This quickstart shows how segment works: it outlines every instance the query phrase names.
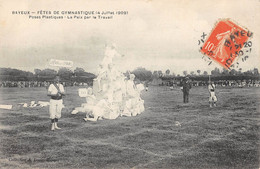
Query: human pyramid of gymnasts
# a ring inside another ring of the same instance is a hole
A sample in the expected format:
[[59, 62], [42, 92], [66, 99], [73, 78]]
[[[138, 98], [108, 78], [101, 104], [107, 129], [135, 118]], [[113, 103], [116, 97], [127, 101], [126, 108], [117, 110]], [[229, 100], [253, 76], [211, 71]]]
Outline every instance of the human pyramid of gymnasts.
[[85, 121], [96, 121], [102, 119], [115, 119], [120, 116], [135, 116], [139, 114], [144, 111], [144, 101], [140, 98], [140, 93], [145, 87], [141, 84], [135, 85], [134, 81], [135, 75], [129, 73], [129, 77], [126, 76], [121, 72], [116, 69], [113, 63], [113, 57], [122, 57], [124, 56], [117, 53], [115, 44], [111, 45], [106, 47], [105, 54], [104, 58], [102, 62], [99, 66], [98, 73], [97, 77], [93, 80], [93, 87], [86, 88], [86, 95], [83, 96], [86, 97], [86, 103], [82, 103], [81, 107], [77, 107], [70, 113], [75, 114], [79, 112], [85, 112], [86, 114]]

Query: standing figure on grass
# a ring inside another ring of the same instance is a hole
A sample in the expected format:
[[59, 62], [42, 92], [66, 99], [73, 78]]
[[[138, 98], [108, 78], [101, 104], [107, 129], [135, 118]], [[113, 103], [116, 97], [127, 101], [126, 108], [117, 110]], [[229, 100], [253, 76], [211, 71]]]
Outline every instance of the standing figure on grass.
[[183, 101], [184, 103], [188, 103], [189, 101], [189, 91], [191, 88], [191, 84], [188, 77], [184, 77], [186, 78], [184, 79], [182, 85], [183, 97]]
[[63, 102], [62, 97], [65, 96], [65, 93], [63, 85], [60, 82], [60, 77], [58, 76], [56, 76], [53, 84], [50, 85], [48, 89], [48, 93], [47, 95], [51, 97], [50, 102], [49, 111], [51, 122], [52, 123], [51, 130], [53, 131], [56, 129], [62, 129], [57, 126], [58, 120], [61, 116], [61, 111], [63, 107]]
[[210, 94], [209, 101], [210, 107], [214, 106], [215, 108], [216, 106], [217, 98], [215, 94], [215, 90], [216, 88], [214, 84], [214, 82], [213, 84], [210, 80], [208, 86], [208, 90]]
[[112, 45], [106, 45], [106, 47], [103, 60], [101, 64], [104, 68], [104, 69], [108, 69], [108, 66], [113, 63], [113, 59], [116, 57], [124, 57], [124, 55], [119, 54], [116, 49], [116, 44], [113, 43]]

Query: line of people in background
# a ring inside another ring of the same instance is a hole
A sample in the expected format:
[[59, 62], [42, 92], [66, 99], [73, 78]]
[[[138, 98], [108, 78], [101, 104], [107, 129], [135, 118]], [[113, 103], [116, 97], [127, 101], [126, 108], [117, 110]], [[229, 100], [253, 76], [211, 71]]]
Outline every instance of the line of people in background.
[[[52, 82], [46, 81], [0, 81], [0, 87], [13, 87], [24, 88], [39, 87], [43, 87], [48, 88], [49, 85], [53, 83]], [[62, 82], [63, 85], [67, 87], [68, 86], [87, 86], [91, 85], [91, 83], [77, 82]]]
[[[218, 86], [227, 87], [225, 86], [236, 87], [260, 87], [260, 81], [254, 80], [235, 80], [216, 80], [218, 81], [214, 81], [214, 85]], [[184, 80], [177, 81], [171, 82], [173, 81], [164, 81], [158, 86], [172, 86], [174, 87], [181, 86], [181, 85], [185, 79], [184, 77]], [[196, 87], [199, 86], [207, 86], [208, 84], [208, 82], [206, 81], [194, 81], [190, 80], [191, 87], [192, 86]]]
[[[34, 87], [46, 87], [46, 88], [53, 82], [47, 81], [0, 81], [0, 87], [17, 87], [21, 88]], [[219, 81], [214, 81], [214, 83], [216, 86], [220, 86], [224, 87], [228, 86], [235, 87], [260, 87], [260, 81], [254, 80], [236, 80], [217, 80]], [[65, 87], [72, 86], [92, 86], [93, 82], [92, 81], [87, 83], [81, 82], [61, 82]], [[158, 85], [161, 86], [172, 86], [174, 87], [181, 86], [181, 85], [183, 81], [181, 80], [179, 81], [164, 81]], [[208, 84], [208, 82], [204, 81], [193, 81], [191, 80], [190, 82], [192, 86], [196, 87], [199, 86], [207, 86]]]

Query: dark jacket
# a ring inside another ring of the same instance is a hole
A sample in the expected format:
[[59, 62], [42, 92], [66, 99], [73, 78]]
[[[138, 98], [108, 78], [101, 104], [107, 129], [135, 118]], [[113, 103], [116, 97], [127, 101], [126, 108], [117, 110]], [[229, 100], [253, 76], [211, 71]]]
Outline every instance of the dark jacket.
[[191, 88], [191, 83], [188, 81], [183, 81], [183, 86], [182, 84], [183, 88], [183, 92], [188, 93], [189, 93], [189, 91]]

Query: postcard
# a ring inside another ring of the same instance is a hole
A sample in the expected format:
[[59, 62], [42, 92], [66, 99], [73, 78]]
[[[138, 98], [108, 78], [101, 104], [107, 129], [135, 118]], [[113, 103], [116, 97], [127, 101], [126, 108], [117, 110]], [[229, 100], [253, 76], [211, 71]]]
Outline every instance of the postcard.
[[0, 0], [0, 168], [222, 168], [259, 168], [260, 88], [260, 0], [215, 0], [211, 1], [165, 0], [160, 1], [150, 0], [80, 0], [76, 1], [62, 0], [11, 0]]

